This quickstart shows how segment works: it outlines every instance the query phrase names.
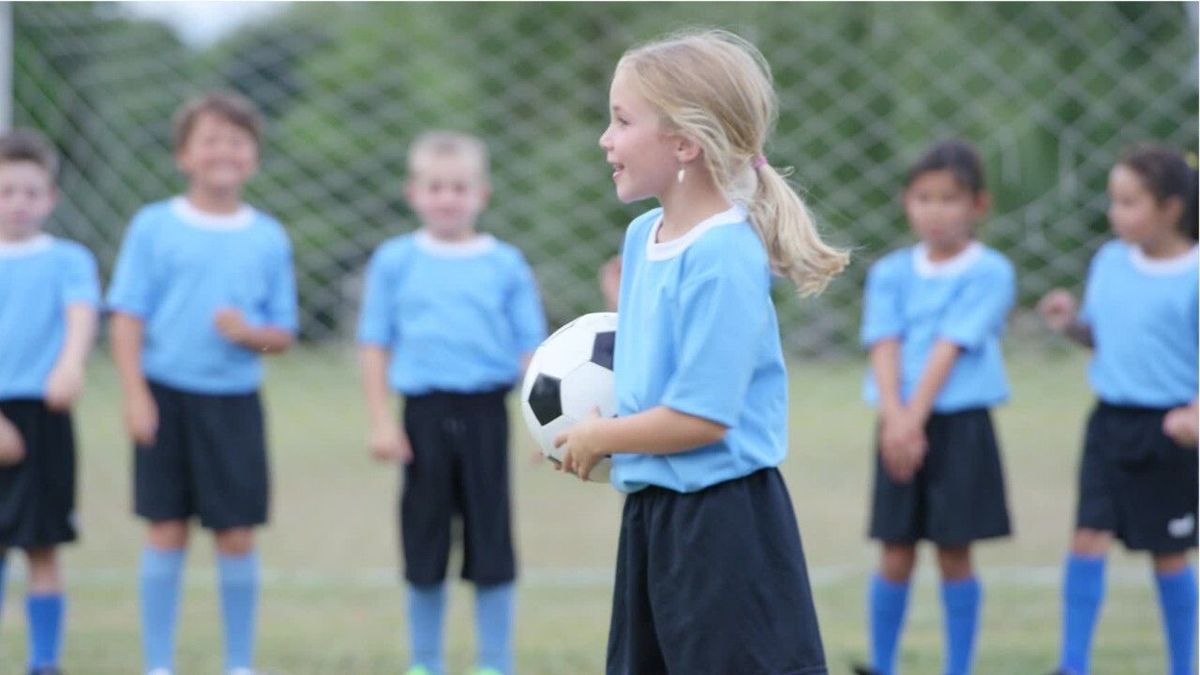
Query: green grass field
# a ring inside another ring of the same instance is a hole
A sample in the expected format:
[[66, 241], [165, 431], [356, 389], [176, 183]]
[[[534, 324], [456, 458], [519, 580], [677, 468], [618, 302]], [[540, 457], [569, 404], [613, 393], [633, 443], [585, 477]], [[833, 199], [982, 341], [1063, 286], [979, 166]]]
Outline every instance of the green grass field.
[[[347, 351], [300, 352], [271, 362], [266, 390], [273, 454], [273, 522], [260, 539], [265, 571], [257, 664], [267, 673], [398, 673], [407, 664], [403, 596], [398, 574], [395, 516], [397, 470], [373, 463], [366, 454], [364, 420], [353, 355]], [[1057, 661], [1060, 564], [1071, 527], [1074, 474], [1083, 420], [1089, 405], [1082, 354], [1032, 349], [1009, 354], [1015, 401], [998, 412], [1016, 534], [1011, 540], [979, 546], [975, 557], [985, 584], [985, 607], [977, 663], [977, 673], [1027, 675], [1048, 671]], [[862, 362], [792, 363], [792, 452], [783, 466], [801, 525], [831, 673], [846, 673], [850, 662], [865, 657], [864, 588], [877, 553], [864, 536], [872, 416], [858, 400]], [[522, 574], [517, 623], [518, 667], [522, 674], [602, 673], [621, 498], [608, 486], [582, 484], [529, 461], [532, 445], [516, 417], [512, 460]], [[120, 428], [118, 392], [111, 364], [102, 356], [93, 360], [88, 390], [76, 415], [81, 447], [80, 498], [81, 542], [65, 549], [70, 604], [64, 667], [71, 674], [133, 674], [141, 669], [135, 580], [143, 528], [131, 515], [130, 451]], [[1096, 674], [1164, 673], [1160, 622], [1147, 559], [1119, 552], [1112, 556], [1107, 599], [1097, 639]], [[183, 675], [220, 672], [221, 650], [211, 537], [199, 530], [193, 536], [180, 626], [178, 670]], [[902, 670], [914, 674], [938, 673], [941, 665], [941, 614], [930, 552], [925, 550], [902, 644]], [[23, 559], [15, 554], [0, 629], [0, 673], [20, 673], [24, 662]], [[469, 586], [454, 584], [447, 639], [450, 673], [464, 673], [471, 663], [474, 635]]]

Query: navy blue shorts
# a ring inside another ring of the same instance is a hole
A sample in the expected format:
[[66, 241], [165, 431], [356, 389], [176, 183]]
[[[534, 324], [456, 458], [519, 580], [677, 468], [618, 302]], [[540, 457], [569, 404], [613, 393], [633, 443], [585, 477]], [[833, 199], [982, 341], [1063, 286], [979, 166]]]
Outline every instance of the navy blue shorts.
[[884, 469], [876, 435], [876, 457], [875, 480], [869, 536], [891, 544], [914, 544], [923, 538], [945, 547], [965, 546], [974, 541], [1011, 535], [1011, 529], [1000, 451], [989, 411], [985, 408], [931, 415], [925, 427], [928, 449], [922, 466], [908, 483], [896, 483]]
[[813, 675], [827, 672], [799, 531], [787, 489], [777, 469], [769, 468], [689, 494], [653, 487], [627, 495], [622, 516], [607, 661], [607, 675], [654, 675], [667, 673], [685, 675]]
[[41, 400], [24, 400], [0, 400], [0, 412], [15, 426], [25, 445], [26, 454], [22, 461], [14, 465], [0, 468], [0, 548], [16, 547], [27, 549], [48, 547], [76, 540], [75, 515], [76, 460], [72, 422], [69, 413], [50, 411]]
[[257, 392], [232, 395], [211, 395], [186, 392], [150, 381], [150, 389], [158, 409], [159, 423], [155, 445], [134, 448], [134, 470], [135, 512], [150, 522], [185, 520], [197, 515], [202, 526], [216, 531], [261, 525], [268, 521], [269, 474], [262, 407]]
[[516, 576], [516, 564], [511, 530], [509, 496], [508, 416], [505, 401], [507, 389], [484, 393], [466, 394], [443, 392], [405, 398], [404, 423], [413, 451], [413, 462], [402, 467], [403, 483], [400, 500], [400, 524], [406, 580], [416, 585], [437, 584], [445, 579], [452, 542], [452, 523], [456, 517], [462, 520], [463, 546], [462, 578], [483, 586], [512, 582]]
[[1197, 502], [1200, 497], [1197, 450], [1179, 446], [1161, 431], [1162, 420], [1170, 408], [1144, 408], [1110, 405], [1100, 401], [1087, 421], [1085, 445], [1079, 471], [1079, 497], [1076, 522], [1077, 527], [1111, 532], [1131, 550], [1145, 550], [1154, 553], [1178, 553], [1197, 546]]

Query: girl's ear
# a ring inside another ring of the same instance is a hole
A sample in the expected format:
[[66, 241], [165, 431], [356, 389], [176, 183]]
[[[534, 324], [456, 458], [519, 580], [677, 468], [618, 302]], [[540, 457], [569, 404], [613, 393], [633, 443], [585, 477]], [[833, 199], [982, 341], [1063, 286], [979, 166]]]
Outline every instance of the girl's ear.
[[986, 214], [991, 207], [991, 195], [986, 191], [980, 191], [975, 196], [975, 209], [979, 216]]
[[699, 143], [690, 138], [680, 135], [675, 135], [673, 142], [675, 148], [674, 153], [678, 162], [682, 164], [690, 163], [702, 155], [703, 151]]
[[1184, 210], [1184, 201], [1179, 195], [1172, 195], [1161, 202], [1160, 209], [1163, 211], [1164, 219], [1168, 222], [1174, 225], [1179, 224], [1183, 216]]

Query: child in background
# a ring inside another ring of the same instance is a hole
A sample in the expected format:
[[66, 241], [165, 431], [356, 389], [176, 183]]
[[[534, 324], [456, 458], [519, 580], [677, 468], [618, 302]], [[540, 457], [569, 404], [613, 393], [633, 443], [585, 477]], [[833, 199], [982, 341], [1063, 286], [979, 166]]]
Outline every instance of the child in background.
[[91, 253], [78, 243], [44, 234], [41, 230], [56, 203], [55, 177], [57, 158], [40, 134], [18, 129], [0, 137], [0, 337], [0, 472], [0, 610], [3, 606], [5, 555], [8, 548], [22, 548], [28, 557], [29, 573], [26, 607], [29, 638], [29, 672], [41, 675], [58, 673], [66, 606], [57, 545], [76, 540], [75, 505], [75, 443], [70, 410], [83, 390], [85, 361], [95, 338], [99, 292], [96, 263]]
[[631, 222], [622, 251], [615, 375], [618, 417], [583, 421], [555, 439], [565, 450], [562, 469], [585, 479], [600, 458], [612, 455], [611, 482], [626, 495], [621, 527], [607, 661], [607, 673], [826, 673], [825, 660], [793, 504], [777, 467], [787, 455], [787, 377], [770, 289], [773, 271], [793, 281], [805, 294], [817, 293], [847, 264], [848, 255], [823, 244], [802, 200], [762, 155], [778, 107], [768, 64], [753, 44], [722, 30], [670, 37], [627, 52], [618, 63], [610, 88], [610, 123], [600, 139], [621, 202], [656, 198], [661, 205]]
[[882, 543], [880, 570], [871, 580], [867, 599], [872, 663], [856, 672], [889, 675], [895, 671], [896, 652], [908, 601], [918, 542], [924, 538], [937, 545], [946, 645], [943, 673], [959, 675], [970, 673], [982, 594], [970, 557], [972, 542], [1011, 534], [1000, 453], [989, 410], [1009, 397], [1000, 341], [1015, 297], [1015, 273], [1006, 257], [976, 241], [975, 229], [990, 205], [980, 160], [974, 148], [957, 140], [937, 143], [909, 170], [903, 194], [904, 212], [920, 243], [890, 253], [871, 266], [866, 283], [861, 340], [870, 352], [871, 371], [865, 382], [865, 399], [878, 407], [877, 447], [870, 536]]
[[185, 105], [175, 117], [176, 164], [189, 180], [186, 194], [144, 206], [133, 219], [124, 238], [108, 296], [113, 356], [123, 388], [125, 425], [134, 443], [135, 509], [149, 523], [139, 576], [145, 668], [156, 675], [172, 672], [176, 619], [190, 519], [197, 516], [202, 527], [214, 531], [227, 672], [245, 674], [252, 668], [260, 566], [254, 530], [268, 521], [269, 473], [263, 413], [258, 392], [262, 378], [261, 356], [288, 350], [298, 323], [290, 243], [284, 228], [270, 216], [243, 203], [243, 189], [258, 167], [261, 119], [253, 104], [237, 94], [213, 93]]
[[1151, 553], [1172, 675], [1192, 675], [1196, 666], [1197, 582], [1187, 551], [1197, 546], [1198, 463], [1196, 441], [1197, 407], [1197, 174], [1179, 154], [1158, 146], [1144, 146], [1126, 155], [1109, 173], [1109, 219], [1117, 238], [1103, 245], [1091, 261], [1082, 309], [1077, 311], [1074, 297], [1065, 290], [1052, 290], [1037, 307], [1050, 328], [1093, 350], [1088, 380], [1099, 401], [1088, 420], [1080, 469], [1076, 528], [1067, 560], [1062, 591], [1063, 619], [1059, 674], [1089, 674], [1091, 642], [1104, 596], [1104, 566], [1114, 535], [1130, 550]]
[[[370, 450], [379, 460], [402, 462], [403, 482], [400, 516], [411, 650], [410, 675], [439, 675], [444, 672], [442, 638], [446, 598], [445, 583], [454, 516], [462, 517], [464, 544], [462, 577], [475, 585], [479, 675], [510, 674], [514, 671], [512, 640], [516, 569], [511, 529], [507, 408], [504, 400], [546, 334], [545, 320], [532, 272], [519, 250], [475, 228], [490, 195], [486, 146], [478, 138], [451, 132], [430, 132], [419, 137], [410, 148], [405, 193], [422, 226], [417, 232], [391, 239], [380, 246], [369, 262], [359, 333], [364, 387], [370, 421]], [[404, 397], [403, 425], [392, 412], [389, 389]]]

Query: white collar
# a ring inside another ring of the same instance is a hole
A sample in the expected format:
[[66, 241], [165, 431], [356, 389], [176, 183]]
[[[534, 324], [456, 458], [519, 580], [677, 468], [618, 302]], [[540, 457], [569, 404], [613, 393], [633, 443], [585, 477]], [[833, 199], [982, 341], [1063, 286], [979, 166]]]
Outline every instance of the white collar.
[[1162, 259], [1148, 257], [1140, 246], [1130, 245], [1130, 257], [1135, 268], [1148, 275], [1159, 276], [1171, 275], [1186, 271], [1191, 268], [1196, 266], [1198, 258], [1198, 250], [1195, 244], [1187, 252], [1171, 258]]
[[983, 245], [977, 241], [972, 241], [968, 246], [951, 258], [935, 262], [930, 260], [928, 246], [924, 243], [918, 243], [913, 249], [913, 261], [917, 274], [924, 278], [941, 278], [957, 276], [966, 270], [980, 258], [984, 251]]
[[253, 222], [254, 214], [253, 209], [243, 203], [233, 214], [215, 214], [202, 211], [181, 195], [171, 199], [170, 206], [175, 215], [187, 224], [201, 229], [218, 230], [235, 230], [247, 227]]
[[13, 258], [33, 254], [50, 248], [53, 244], [54, 238], [48, 234], [42, 233], [22, 241], [16, 242], [0, 242], [0, 258]]
[[661, 212], [650, 229], [650, 233], [646, 245], [646, 254], [647, 260], [656, 261], [666, 260], [680, 255], [706, 232], [720, 226], [745, 222], [748, 214], [745, 208], [741, 204], [736, 204], [727, 210], [709, 217], [696, 225], [682, 236], [667, 242], [660, 243], [656, 241], [658, 233], [661, 228], [663, 219]]
[[414, 235], [417, 246], [427, 253], [438, 257], [451, 258], [459, 258], [479, 255], [493, 249], [496, 245], [496, 239], [490, 234], [481, 234], [465, 241], [449, 241], [438, 239], [424, 229], [419, 229]]

